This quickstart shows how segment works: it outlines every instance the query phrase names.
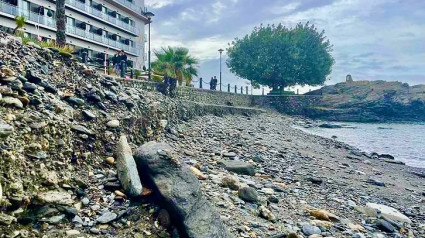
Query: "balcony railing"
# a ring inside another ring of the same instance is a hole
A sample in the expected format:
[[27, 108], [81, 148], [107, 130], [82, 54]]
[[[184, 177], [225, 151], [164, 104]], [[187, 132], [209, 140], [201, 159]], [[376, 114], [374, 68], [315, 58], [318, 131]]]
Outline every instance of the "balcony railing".
[[66, 4], [68, 4], [72, 6], [99, 18], [100, 18], [108, 22], [118, 26], [136, 34], [139, 34], [140, 31], [136, 28], [127, 23], [116, 18], [97, 9], [93, 7], [81, 2], [77, 0], [66, 0]]
[[68, 25], [66, 28], [66, 32], [88, 39], [108, 45], [115, 48], [122, 49], [129, 52], [136, 54], [137, 54], [137, 49], [136, 47], [132, 47], [128, 45], [122, 43], [105, 37], [101, 35], [90, 32], [85, 30], [78, 27], [70, 26]]
[[[56, 29], [56, 23], [55, 19], [38, 14], [31, 11], [27, 11], [17, 7], [4, 2], [0, 0], [0, 11], [11, 15], [20, 16], [25, 16], [27, 20], [50, 27]], [[66, 32], [72, 34], [82, 37], [114, 47], [136, 54], [138, 53], [138, 48], [129, 46], [105, 37], [104, 36], [89, 32], [77, 27], [71, 26], [66, 26]]]

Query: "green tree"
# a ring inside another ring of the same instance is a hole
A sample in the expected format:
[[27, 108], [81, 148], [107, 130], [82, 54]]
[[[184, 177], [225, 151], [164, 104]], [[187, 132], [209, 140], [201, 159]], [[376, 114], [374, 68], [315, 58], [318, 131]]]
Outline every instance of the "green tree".
[[15, 22], [16, 26], [13, 31], [13, 34], [16, 34], [18, 30], [19, 30], [25, 27], [26, 21], [26, 20], [25, 16], [16, 16], [15, 18]]
[[324, 31], [318, 32], [314, 25], [298, 23], [296, 27], [292, 28], [287, 28], [281, 24], [255, 27], [252, 33], [240, 39], [237, 38], [229, 44], [227, 51], [229, 57], [226, 63], [232, 72], [238, 76], [253, 81], [254, 86], [263, 85], [272, 87], [274, 91], [282, 91], [286, 87], [297, 85], [319, 85], [323, 84], [330, 73], [334, 60], [331, 54], [332, 50], [332, 46], [324, 34]]
[[56, 29], [57, 27], [56, 36], [56, 43], [60, 46], [62, 47], [65, 46], [66, 42], [66, 24], [65, 5], [65, 0], [56, 0]]
[[153, 71], [157, 74], [164, 75], [166, 74], [170, 77], [177, 79], [180, 83], [184, 81], [188, 84], [192, 81], [193, 77], [198, 75], [197, 67], [199, 63], [197, 59], [189, 55], [189, 51], [187, 48], [177, 47], [174, 48], [170, 46], [166, 48], [163, 48], [159, 51], [155, 51], [155, 55], [157, 59], [151, 64]]

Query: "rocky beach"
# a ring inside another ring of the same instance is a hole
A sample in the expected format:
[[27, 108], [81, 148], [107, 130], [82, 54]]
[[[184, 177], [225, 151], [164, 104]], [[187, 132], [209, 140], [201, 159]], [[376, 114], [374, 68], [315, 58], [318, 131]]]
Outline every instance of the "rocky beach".
[[202, 105], [167, 97], [155, 91], [129, 86], [114, 78], [102, 75], [74, 59], [50, 49], [31, 44], [24, 45], [16, 38], [0, 32], [0, 237], [249, 237], [311, 237], [425, 237], [425, 171], [403, 165], [389, 155], [369, 154], [337, 141], [308, 134], [292, 127], [307, 122], [302, 119], [259, 110], [226, 106]]

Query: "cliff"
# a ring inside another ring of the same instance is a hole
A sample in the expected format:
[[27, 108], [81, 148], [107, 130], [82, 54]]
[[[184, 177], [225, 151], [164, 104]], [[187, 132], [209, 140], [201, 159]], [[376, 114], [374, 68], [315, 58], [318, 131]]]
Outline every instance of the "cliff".
[[308, 113], [311, 117], [331, 120], [350, 121], [361, 121], [365, 122], [382, 121], [425, 121], [425, 85], [421, 85], [409, 86], [408, 84], [399, 82], [373, 81], [356, 81], [352, 82], [346, 82], [324, 87], [321, 89], [310, 92], [308, 95], [322, 95], [322, 100]]

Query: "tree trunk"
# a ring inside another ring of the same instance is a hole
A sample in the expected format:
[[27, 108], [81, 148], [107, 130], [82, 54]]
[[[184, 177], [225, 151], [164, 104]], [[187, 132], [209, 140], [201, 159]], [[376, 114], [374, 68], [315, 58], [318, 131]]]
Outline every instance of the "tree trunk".
[[65, 5], [65, 0], [56, 0], [56, 25], [57, 29], [56, 36], [56, 43], [60, 46], [65, 46], [66, 42], [66, 24]]

